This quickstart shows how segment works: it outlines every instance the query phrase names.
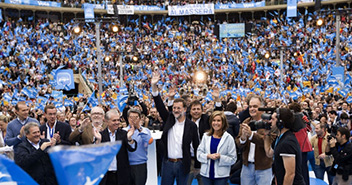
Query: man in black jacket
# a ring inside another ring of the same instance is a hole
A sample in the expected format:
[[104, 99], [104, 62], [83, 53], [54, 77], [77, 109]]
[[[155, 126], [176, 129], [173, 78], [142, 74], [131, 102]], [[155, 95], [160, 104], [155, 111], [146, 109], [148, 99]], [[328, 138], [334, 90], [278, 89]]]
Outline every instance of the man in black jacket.
[[331, 169], [332, 173], [336, 175], [333, 182], [333, 185], [351, 185], [352, 183], [352, 145], [349, 140], [350, 136], [350, 133], [348, 129], [344, 127], [341, 127], [337, 130], [336, 139], [334, 138], [328, 139], [328, 143], [326, 151], [327, 156], [328, 155], [332, 154], [334, 158], [334, 162]]
[[53, 185], [57, 184], [53, 167], [48, 154], [47, 150], [50, 146], [54, 146], [56, 143], [56, 139], [54, 138], [50, 141], [46, 139], [40, 139], [40, 131], [37, 123], [31, 122], [25, 125], [23, 129], [26, 137], [17, 147], [15, 151], [15, 161], [17, 165], [18, 165], [32, 177], [38, 184], [43, 185]]
[[[185, 100], [180, 98], [173, 101], [172, 111], [169, 112], [166, 108], [158, 92], [157, 85], [160, 79], [160, 73], [154, 72], [151, 82], [153, 98], [158, 111], [163, 120], [164, 124], [163, 134], [161, 139], [163, 144], [164, 154], [164, 158], [162, 170], [162, 174], [161, 185], [173, 185], [175, 178], [178, 185], [183, 185], [187, 184], [188, 176], [190, 171], [191, 157], [190, 146], [192, 142], [195, 156], [199, 142], [197, 127], [194, 122], [193, 122], [186, 117], [186, 112], [187, 108]], [[195, 168], [200, 168], [200, 164], [197, 160], [194, 165]]]
[[130, 168], [128, 154], [127, 150], [133, 152], [137, 149], [137, 145], [136, 141], [131, 138], [135, 130], [133, 125], [131, 125], [131, 129], [127, 132], [119, 128], [121, 115], [117, 110], [112, 109], [106, 113], [106, 119], [108, 123], [108, 127], [100, 133], [102, 138], [97, 137], [97, 141], [106, 142], [122, 141], [122, 145], [116, 157], [111, 163], [107, 172], [104, 177], [100, 183], [100, 185], [124, 185], [129, 184], [130, 180], [130, 172], [131, 174]]
[[69, 137], [71, 133], [71, 128], [68, 123], [58, 121], [57, 118], [57, 110], [53, 104], [48, 104], [44, 109], [44, 115], [47, 119], [47, 123], [40, 126], [40, 132], [43, 136], [45, 138], [49, 140], [50, 140], [55, 137], [57, 144], [69, 145], [73, 144], [69, 141]]
[[[209, 120], [209, 116], [207, 114], [203, 114], [203, 109], [202, 105], [199, 100], [195, 100], [191, 102], [190, 107], [190, 114], [188, 118], [193, 121], [197, 125], [197, 129], [199, 137], [199, 142], [200, 142], [205, 132], [209, 130], [210, 128]], [[202, 185], [203, 183], [201, 179], [201, 177], [199, 173], [200, 171], [200, 169], [196, 169], [191, 166], [191, 171], [189, 175], [188, 183], [186, 184], [191, 185], [194, 177], [195, 178], [196, 178], [198, 182], [198, 185]], [[195, 157], [194, 153], [192, 152], [193, 150], [191, 150], [192, 160], [192, 164], [194, 164], [196, 160]], [[191, 144], [191, 149], [192, 149], [192, 145]]]

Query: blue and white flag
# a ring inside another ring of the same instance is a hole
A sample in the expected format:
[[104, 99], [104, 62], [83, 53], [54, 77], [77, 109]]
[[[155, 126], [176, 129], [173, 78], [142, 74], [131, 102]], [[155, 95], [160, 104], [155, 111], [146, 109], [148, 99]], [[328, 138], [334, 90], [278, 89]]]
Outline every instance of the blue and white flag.
[[55, 76], [56, 89], [65, 89], [67, 91], [73, 89], [75, 89], [74, 79], [73, 70], [71, 69], [60, 70], [62, 69], [56, 71]]
[[88, 22], [94, 22], [93, 18], [94, 19], [95, 18], [94, 15], [94, 8], [93, 4], [85, 3], [84, 4], [84, 13], [85, 19], [89, 19], [85, 21]]
[[338, 66], [336, 66], [332, 68], [332, 76], [334, 76], [339, 83], [344, 83], [344, 67]]
[[[66, 146], [60, 145], [49, 149], [49, 155], [51, 159], [55, 172], [57, 178], [60, 185], [74, 185], [81, 184], [98, 185], [104, 176], [108, 169], [113, 159], [117, 154], [121, 146], [120, 140], [115, 142], [109, 142], [105, 143], [88, 145], [80, 146]], [[125, 170], [124, 168], [119, 170]]]
[[38, 185], [38, 183], [36, 182], [24, 171], [11, 160], [10, 160], [3, 155], [0, 155], [0, 184], [8, 184], [27, 185]]
[[120, 111], [121, 112], [122, 112], [126, 105], [126, 102], [128, 98], [128, 95], [122, 95], [118, 96], [118, 97], [116, 101], [118, 108]]
[[287, 17], [296, 17], [297, 15], [297, 0], [287, 0]]

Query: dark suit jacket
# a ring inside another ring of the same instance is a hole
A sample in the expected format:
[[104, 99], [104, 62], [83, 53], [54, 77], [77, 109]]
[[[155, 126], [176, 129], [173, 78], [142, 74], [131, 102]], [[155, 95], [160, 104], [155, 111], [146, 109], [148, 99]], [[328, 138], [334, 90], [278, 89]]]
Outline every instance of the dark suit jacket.
[[[205, 114], [202, 114], [200, 119], [198, 128], [199, 134], [199, 136], [200, 140], [201, 140], [205, 132], [206, 132], [210, 129], [209, 116]], [[188, 115], [188, 117], [191, 121], [191, 115]]]
[[[37, 150], [29, 143], [27, 139], [24, 139], [21, 143], [17, 145], [17, 147], [15, 151], [15, 163], [18, 165], [32, 177], [38, 184], [43, 185], [55, 185], [59, 183], [57, 183], [53, 167], [48, 154], [46, 150], [42, 151], [40, 148]], [[44, 139], [40, 141], [40, 146], [45, 142], [50, 141], [46, 139]]]
[[[58, 144], [62, 144], [65, 145], [69, 145], [73, 144], [69, 141], [69, 137], [71, 133], [71, 128], [68, 124], [63, 122], [57, 121], [55, 128], [55, 133], [59, 132], [60, 137], [61, 139], [61, 143]], [[47, 136], [47, 128], [46, 124], [39, 126], [41, 134], [44, 130], [45, 133], [45, 136]]]
[[227, 114], [225, 111], [225, 115], [227, 119], [229, 126], [230, 127], [226, 130], [233, 136], [231, 137], [236, 138], [238, 136], [240, 125], [240, 121], [235, 114], [228, 112]]
[[[183, 138], [182, 143], [183, 158], [182, 160], [184, 167], [184, 171], [187, 175], [190, 171], [191, 158], [190, 147], [191, 142], [192, 144], [194, 149], [194, 153], [196, 157], [196, 153], [199, 143], [198, 136], [197, 127], [194, 122], [193, 122], [186, 117], [184, 128]], [[164, 127], [161, 140], [162, 142], [165, 160], [166, 159], [168, 158], [168, 147], [167, 145], [168, 131], [174, 126], [175, 122], [175, 118], [173, 114], [167, 110], [159, 94], [158, 96], [154, 97], [154, 101], [157, 109], [164, 123]], [[195, 162], [195, 168], [200, 168], [200, 164], [196, 159]]]
[[[131, 152], [134, 152], [137, 148], [137, 143], [135, 140], [135, 148], [132, 148], [128, 143], [127, 136], [127, 132], [119, 128], [116, 132], [116, 141], [120, 140], [121, 142], [122, 140], [122, 145], [116, 157], [117, 163], [117, 167], [118, 171], [117, 172], [118, 184], [124, 185], [129, 184], [130, 180], [130, 168], [128, 154], [127, 150]], [[107, 128], [100, 132], [102, 136], [102, 141], [100, 142], [110, 142], [110, 138], [108, 128]]]

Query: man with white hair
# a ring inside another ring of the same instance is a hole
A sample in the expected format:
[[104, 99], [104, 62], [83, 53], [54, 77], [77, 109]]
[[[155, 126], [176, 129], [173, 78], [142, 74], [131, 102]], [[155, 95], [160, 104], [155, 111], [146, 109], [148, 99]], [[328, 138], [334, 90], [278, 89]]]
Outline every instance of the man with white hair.
[[86, 118], [79, 127], [78, 127], [70, 134], [69, 138], [70, 142], [77, 142], [81, 145], [91, 144], [95, 143], [96, 139], [95, 135], [101, 131], [106, 128], [106, 124], [104, 122], [104, 118], [105, 114], [104, 110], [100, 107], [96, 106], [91, 109], [91, 114], [90, 118]]

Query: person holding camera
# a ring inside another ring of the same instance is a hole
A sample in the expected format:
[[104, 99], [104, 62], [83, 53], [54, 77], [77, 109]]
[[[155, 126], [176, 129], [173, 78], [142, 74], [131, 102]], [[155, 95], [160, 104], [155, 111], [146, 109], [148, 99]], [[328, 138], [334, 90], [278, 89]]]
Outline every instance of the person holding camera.
[[275, 184], [279, 185], [288, 184], [301, 185], [305, 185], [304, 179], [302, 175], [302, 170], [301, 163], [302, 159], [300, 146], [295, 136], [291, 130], [294, 128], [295, 120], [293, 113], [289, 109], [285, 108], [278, 108], [272, 115], [271, 120], [271, 124], [272, 130], [279, 129], [279, 135], [272, 144], [270, 148], [270, 134], [266, 135], [264, 145], [267, 157], [274, 157], [273, 168]]
[[328, 143], [328, 138], [332, 136], [327, 132], [326, 124], [324, 123], [317, 123], [315, 129], [316, 135], [313, 136], [310, 140], [311, 143], [313, 147], [314, 151], [315, 166], [314, 171], [316, 178], [323, 180], [324, 180], [324, 176], [325, 172], [327, 172], [329, 183], [331, 185], [333, 181], [334, 177], [330, 172], [329, 170], [333, 162], [333, 158], [332, 155], [326, 155], [325, 153]]
[[236, 144], [242, 151], [242, 158], [243, 162], [241, 174], [241, 184], [244, 185], [267, 184], [271, 184], [272, 178], [272, 168], [271, 168], [273, 160], [272, 157], [267, 157], [264, 148], [264, 141], [265, 129], [261, 128], [256, 131], [252, 131], [250, 125], [251, 121], [257, 121], [261, 120], [261, 116], [264, 112], [257, 110], [261, 107], [264, 107], [264, 100], [259, 96], [254, 96], [249, 99], [249, 113], [250, 117], [244, 120], [240, 125], [239, 134], [236, 139]]
[[328, 146], [326, 150], [326, 154], [328, 155], [332, 154], [334, 158], [334, 161], [332, 166], [331, 169], [332, 174], [336, 174], [336, 175], [332, 184], [335, 185], [351, 185], [352, 183], [352, 145], [349, 140], [350, 136], [350, 133], [348, 129], [344, 127], [340, 127], [337, 131], [336, 137], [337, 138], [333, 137], [328, 141]]

